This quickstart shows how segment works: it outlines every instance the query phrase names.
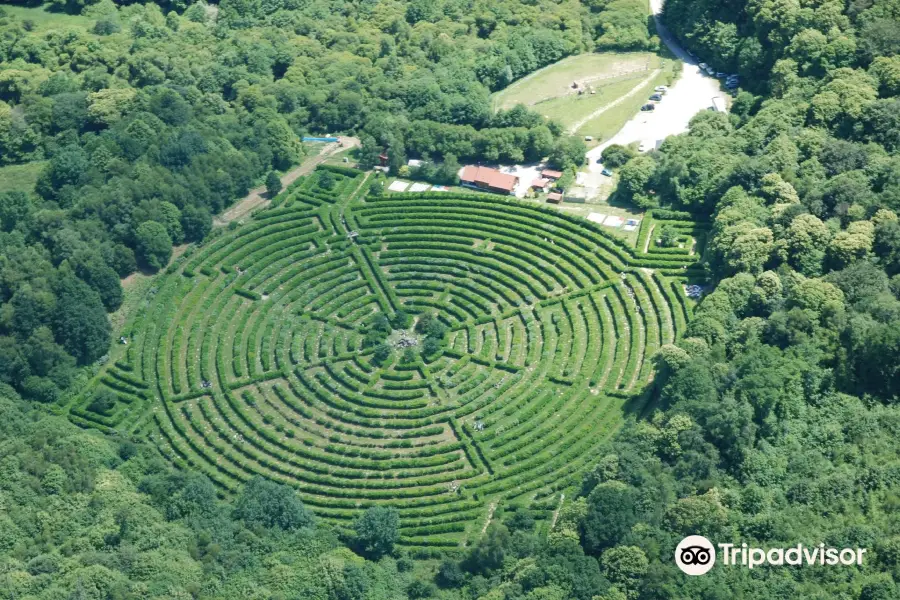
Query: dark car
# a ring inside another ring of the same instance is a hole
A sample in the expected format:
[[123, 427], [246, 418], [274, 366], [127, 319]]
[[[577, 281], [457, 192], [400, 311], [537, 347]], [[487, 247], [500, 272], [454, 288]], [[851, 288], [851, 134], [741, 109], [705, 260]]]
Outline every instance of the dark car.
[[649, 98], [649, 100], [653, 101], [657, 101], [657, 102], [662, 100], [662, 95], [659, 93], [653, 93]]
[[641, 111], [654, 111], [655, 109], [655, 105], [651, 103], [646, 103], [648, 104], [644, 104], [641, 108]]

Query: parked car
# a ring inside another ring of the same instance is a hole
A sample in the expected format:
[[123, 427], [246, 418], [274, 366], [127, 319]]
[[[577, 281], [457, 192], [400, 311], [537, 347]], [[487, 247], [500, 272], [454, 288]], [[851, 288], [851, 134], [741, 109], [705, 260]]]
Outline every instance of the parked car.
[[653, 93], [649, 98], [649, 100], [658, 102], [662, 100], [662, 94], [658, 93]]
[[700, 69], [701, 69], [705, 71], [708, 69], [708, 64], [704, 62], [700, 62], [699, 65]]
[[612, 171], [607, 168], [604, 168], [601, 172], [601, 174], [608, 177], [612, 177], [613, 175]]
[[654, 111], [655, 109], [655, 105], [651, 103], [646, 103], [648, 104], [644, 104], [641, 108], [641, 111]]
[[725, 78], [727, 74], [723, 72], [716, 72], [716, 75], [715, 73], [716, 78], [721, 79]]
[[665, 93], [668, 91], [668, 87], [664, 85], [660, 85], [655, 87], [654, 91], [660, 93]]

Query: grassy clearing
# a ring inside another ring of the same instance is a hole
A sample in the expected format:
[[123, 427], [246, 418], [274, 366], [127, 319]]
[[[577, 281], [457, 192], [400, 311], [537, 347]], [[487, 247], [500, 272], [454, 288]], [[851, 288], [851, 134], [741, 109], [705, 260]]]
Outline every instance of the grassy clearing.
[[494, 109], [509, 108], [519, 103], [531, 106], [550, 99], [568, 95], [575, 95], [571, 87], [573, 80], [599, 88], [604, 80], [621, 77], [629, 73], [640, 72], [646, 73], [657, 66], [659, 58], [653, 53], [597, 53], [585, 54], [569, 57], [542, 69], [512, 84], [494, 95]]
[[577, 130], [577, 135], [590, 135], [600, 141], [608, 139], [617, 133], [640, 109], [657, 85], [671, 85], [677, 77], [677, 71], [674, 70], [673, 65], [677, 66], [676, 62], [666, 60], [660, 73], [633, 95], [617, 105], [612, 107], [594, 119], [590, 120]]
[[570, 94], [538, 103], [531, 108], [549, 118], [557, 121], [567, 128], [594, 112], [609, 104], [630, 91], [647, 76], [647, 72], [641, 71], [598, 83], [595, 87], [595, 94], [586, 94], [582, 95]]
[[0, 167], [0, 193], [11, 191], [31, 192], [45, 163], [43, 160], [19, 165], [11, 165]]
[[7, 5], [0, 7], [6, 14], [21, 20], [29, 20], [33, 22], [35, 30], [39, 32], [64, 27], [88, 30], [94, 25], [95, 19], [79, 15], [72, 15], [64, 13], [50, 12], [43, 6], [34, 7], [12, 6]]
[[[326, 164], [338, 166], [350, 166], [346, 163], [353, 163], [357, 160], [355, 158], [358, 152], [356, 148], [347, 148], [334, 153], [323, 162]], [[344, 158], [348, 159], [345, 164]]]

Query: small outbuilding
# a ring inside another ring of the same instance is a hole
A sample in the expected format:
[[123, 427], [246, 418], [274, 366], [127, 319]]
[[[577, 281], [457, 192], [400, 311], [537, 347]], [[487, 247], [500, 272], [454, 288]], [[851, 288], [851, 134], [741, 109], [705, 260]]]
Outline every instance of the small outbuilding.
[[563, 199], [563, 194], [555, 192], [547, 195], [547, 202], [550, 203], [557, 204], [561, 203]]
[[544, 169], [541, 173], [542, 178], [548, 179], [552, 182], [557, 180], [561, 178], [563, 174], [562, 172], [555, 170], [548, 169]]
[[551, 184], [551, 180], [544, 178], [538, 178], [533, 181], [531, 185], [531, 189], [542, 192], [546, 193], [549, 189]]

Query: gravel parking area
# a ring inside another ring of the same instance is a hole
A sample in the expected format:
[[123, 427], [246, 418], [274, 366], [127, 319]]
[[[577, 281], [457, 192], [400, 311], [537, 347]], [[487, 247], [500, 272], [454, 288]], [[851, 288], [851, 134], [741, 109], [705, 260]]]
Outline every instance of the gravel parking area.
[[700, 111], [709, 109], [712, 105], [712, 96], [724, 95], [718, 80], [703, 73], [697, 64], [678, 44], [662, 23], [659, 17], [663, 4], [662, 0], [650, 0], [660, 38], [683, 63], [681, 76], [663, 97], [653, 112], [640, 112], [623, 127], [615, 136], [594, 148], [587, 153], [589, 171], [600, 171], [603, 167], [597, 161], [606, 147], [614, 143], [624, 145], [636, 142], [647, 142], [651, 148], [666, 137], [687, 131], [690, 119]]

